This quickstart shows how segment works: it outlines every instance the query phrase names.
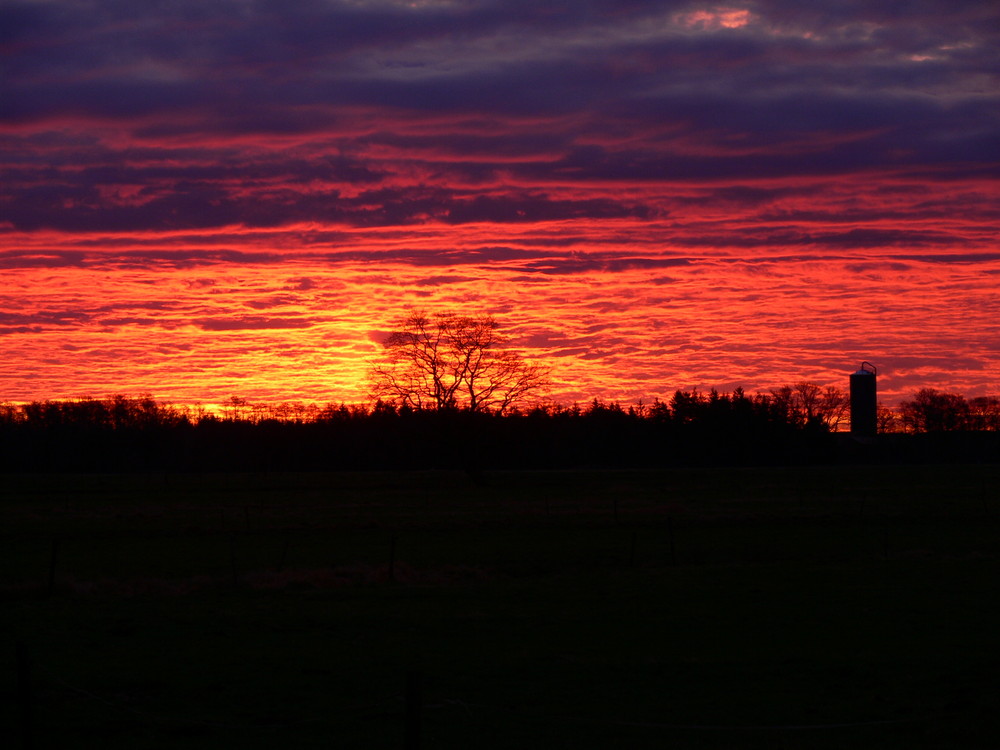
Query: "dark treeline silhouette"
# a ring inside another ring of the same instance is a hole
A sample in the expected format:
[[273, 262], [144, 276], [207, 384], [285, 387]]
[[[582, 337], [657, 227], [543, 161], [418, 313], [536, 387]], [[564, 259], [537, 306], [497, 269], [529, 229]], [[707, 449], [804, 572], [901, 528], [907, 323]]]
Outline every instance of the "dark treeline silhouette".
[[901, 402], [897, 428], [907, 432], [992, 431], [1000, 431], [1000, 398], [987, 396], [968, 399], [959, 394], [942, 392], [932, 388], [924, 388], [917, 392], [911, 400]]
[[895, 421], [910, 433], [886, 434], [874, 445], [862, 445], [836, 429], [846, 420], [846, 401], [837, 389], [800, 384], [763, 394], [677, 391], [669, 401], [628, 407], [596, 400], [586, 405], [540, 407], [501, 414], [451, 410], [419, 410], [391, 404], [307, 406], [299, 404], [262, 405], [233, 397], [217, 415], [198, 408], [177, 407], [146, 397], [111, 396], [107, 398], [33, 402], [25, 405], [0, 404], [0, 471], [224, 471], [464, 469], [474, 474], [487, 469], [553, 469], [587, 467], [653, 467], [683, 465], [749, 465], [878, 461], [997, 460], [1000, 455], [1000, 406], [997, 399], [972, 400], [925, 390], [904, 405]]

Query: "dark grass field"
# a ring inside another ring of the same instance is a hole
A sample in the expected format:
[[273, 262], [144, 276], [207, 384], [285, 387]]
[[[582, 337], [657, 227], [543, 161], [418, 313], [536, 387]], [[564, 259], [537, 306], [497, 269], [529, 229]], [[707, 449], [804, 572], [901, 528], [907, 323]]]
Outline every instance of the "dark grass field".
[[418, 706], [421, 748], [604, 747], [736, 748], [993, 748], [1000, 734], [1000, 465], [487, 474], [479, 483], [460, 473], [251, 475], [3, 476], [0, 589], [5, 672], [0, 735], [38, 748], [405, 747], [407, 709]]

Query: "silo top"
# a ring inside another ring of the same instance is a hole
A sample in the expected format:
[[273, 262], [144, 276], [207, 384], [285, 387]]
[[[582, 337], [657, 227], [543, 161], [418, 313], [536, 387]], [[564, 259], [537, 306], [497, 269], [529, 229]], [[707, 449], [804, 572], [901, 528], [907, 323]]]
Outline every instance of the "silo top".
[[[860, 369], [853, 374], [856, 375], [866, 375], [875, 376], [877, 372], [875, 366], [870, 363], [866, 361], [861, 363]], [[866, 365], [869, 369], [866, 369]]]

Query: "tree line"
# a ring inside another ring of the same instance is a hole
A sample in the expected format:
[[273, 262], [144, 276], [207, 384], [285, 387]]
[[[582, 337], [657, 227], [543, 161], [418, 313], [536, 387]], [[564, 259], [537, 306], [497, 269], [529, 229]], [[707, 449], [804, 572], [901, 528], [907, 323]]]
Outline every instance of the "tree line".
[[[0, 425], [8, 429], [18, 425], [31, 429], [102, 430], [141, 430], [188, 427], [203, 423], [233, 422], [255, 424], [279, 422], [297, 424], [354, 421], [390, 414], [399, 416], [438, 409], [380, 400], [365, 404], [319, 404], [298, 402], [256, 402], [232, 395], [214, 411], [200, 405], [177, 405], [156, 400], [150, 395], [135, 397], [119, 394], [106, 397], [35, 401], [21, 404], [0, 401]], [[778, 424], [792, 428], [835, 432], [849, 425], [849, 396], [840, 388], [803, 382], [749, 395], [740, 387], [729, 393], [717, 391], [677, 390], [669, 401], [658, 400], [626, 406], [596, 398], [583, 405], [535, 405], [529, 408], [515, 407], [492, 412], [492, 416], [516, 419], [527, 416], [571, 419], [606, 414], [699, 427], [726, 427], [726, 420]], [[967, 397], [924, 387], [894, 410], [879, 404], [879, 433], [914, 433], [960, 431], [1000, 431], [1000, 396]]]
[[1000, 397], [990, 396], [967, 398], [960, 394], [943, 392], [933, 388], [920, 389], [911, 399], [902, 402], [897, 413], [891, 413], [883, 432], [899, 431], [912, 433], [962, 431], [1000, 431]]
[[960, 458], [996, 460], [1000, 429], [1000, 398], [970, 399], [924, 388], [892, 415], [893, 433], [886, 434], [880, 446], [864, 448], [840, 433], [848, 418], [848, 399], [839, 388], [800, 383], [761, 393], [679, 390], [668, 400], [627, 406], [595, 399], [587, 404], [510, 407], [490, 411], [453, 408], [432, 408], [378, 399], [366, 404], [262, 404], [233, 396], [218, 412], [157, 401], [151, 396], [90, 398], [0, 404], [0, 469], [7, 471], [233, 470], [464, 469], [473, 473], [492, 468], [642, 467], [703, 464], [774, 464], [918, 458], [923, 445], [929, 458], [942, 458], [942, 445]]

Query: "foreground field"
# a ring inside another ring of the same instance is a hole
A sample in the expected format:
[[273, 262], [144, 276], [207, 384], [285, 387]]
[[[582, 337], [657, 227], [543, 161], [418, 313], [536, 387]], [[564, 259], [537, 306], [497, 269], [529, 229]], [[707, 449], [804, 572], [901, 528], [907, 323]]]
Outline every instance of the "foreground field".
[[994, 592], [1000, 572], [1000, 466], [913, 466], [493, 474], [476, 483], [461, 474], [4, 476], [0, 586], [7, 671], [0, 734], [45, 747], [404, 747], [407, 726], [425, 748], [509, 747], [852, 748], [992, 747], [999, 733], [1000, 605]]

